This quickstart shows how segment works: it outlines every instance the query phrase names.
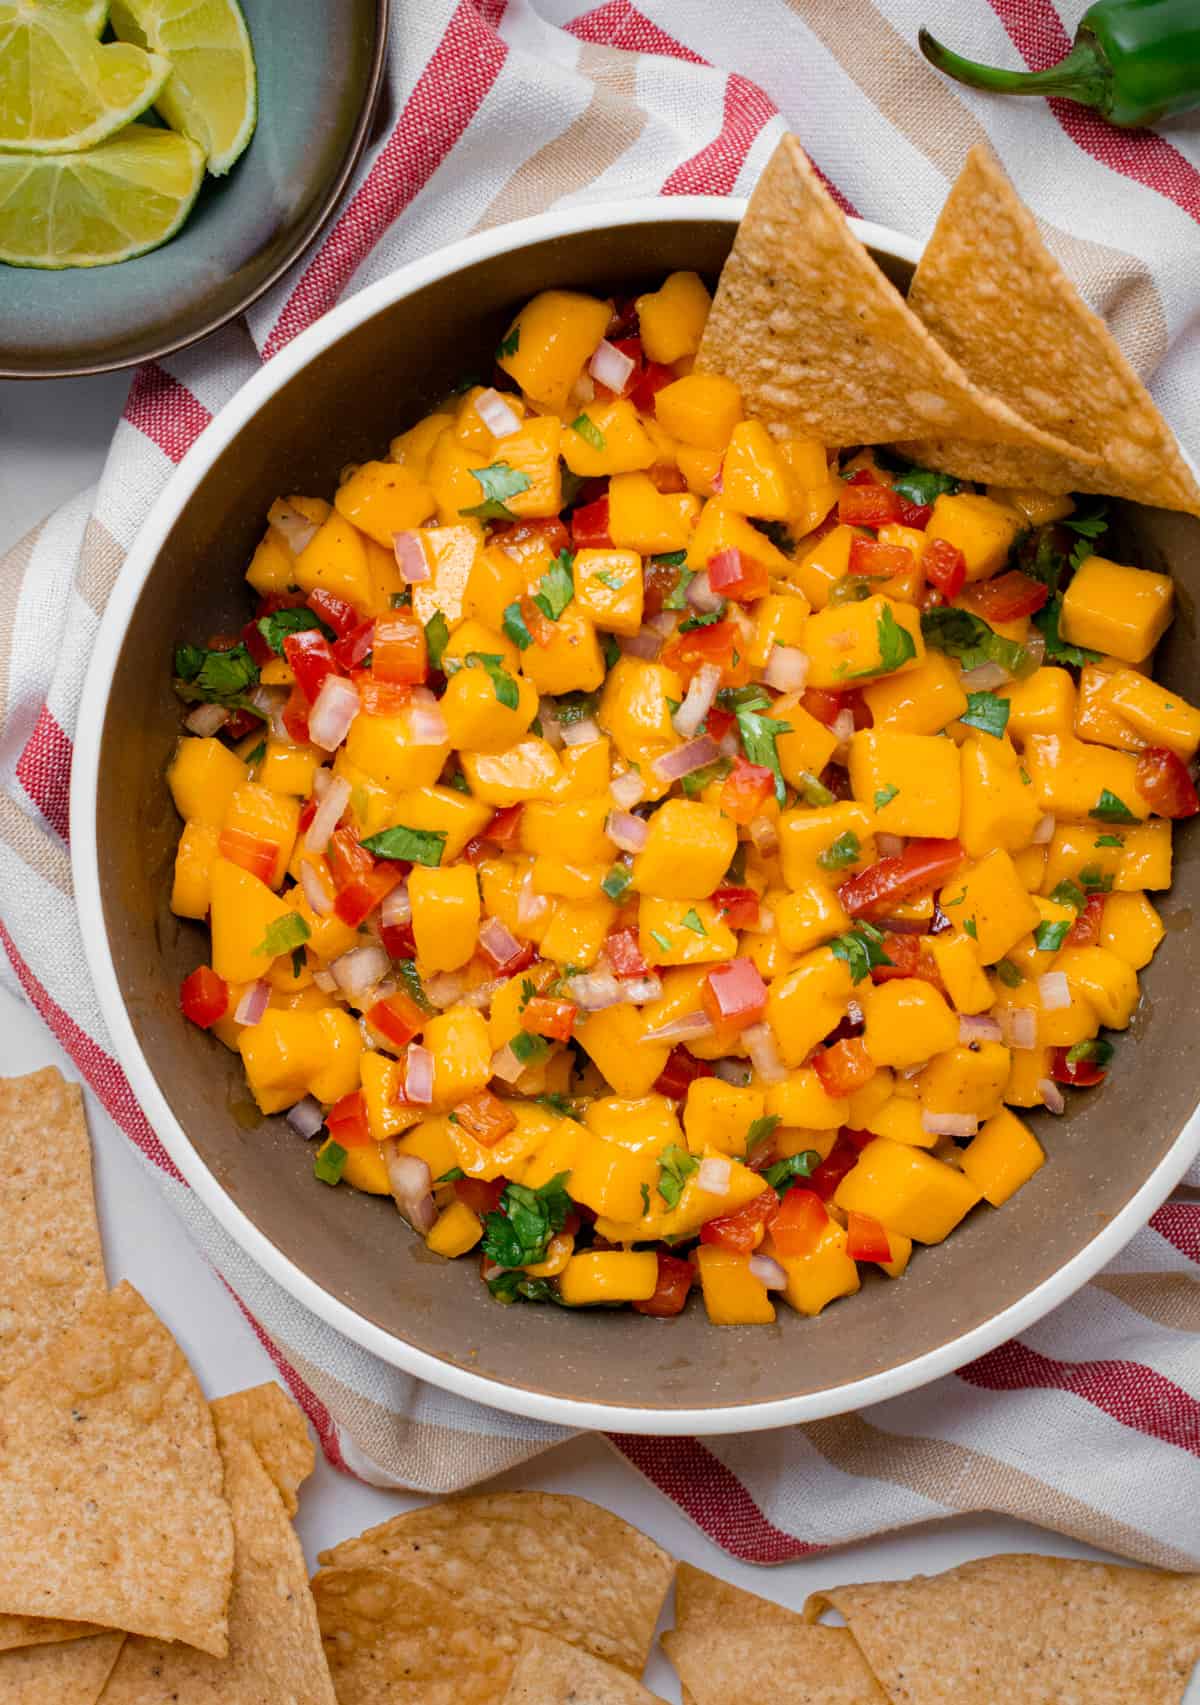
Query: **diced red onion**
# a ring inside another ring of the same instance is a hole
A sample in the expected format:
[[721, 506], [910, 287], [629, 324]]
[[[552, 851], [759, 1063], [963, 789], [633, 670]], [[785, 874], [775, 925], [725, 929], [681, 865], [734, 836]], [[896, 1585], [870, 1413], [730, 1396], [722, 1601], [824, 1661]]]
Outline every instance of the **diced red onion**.
[[724, 596], [712, 589], [707, 569], [695, 574], [689, 583], [686, 592], [686, 598], [691, 607], [702, 613], [709, 614], [721, 610], [725, 602]]
[[1056, 825], [1054, 815], [1050, 813], [1044, 813], [1034, 828], [1032, 835], [1032, 845], [1046, 845], [1052, 840]]
[[620, 850], [634, 855], [644, 848], [649, 835], [649, 823], [629, 812], [617, 811], [608, 813], [605, 825], [605, 833]]
[[313, 972], [313, 984], [324, 993], [332, 994], [338, 989], [337, 981], [328, 970], [321, 968]]
[[999, 1042], [1003, 1040], [1001, 1027], [997, 1020], [989, 1015], [959, 1015], [959, 1044], [969, 1045], [974, 1042]]
[[726, 1156], [707, 1156], [700, 1164], [696, 1177], [697, 1189], [716, 1196], [728, 1194], [732, 1175], [731, 1162]]
[[411, 744], [415, 746], [430, 747], [449, 743], [449, 729], [440, 706], [436, 704], [429, 705], [419, 702], [412, 702], [409, 707], [408, 732]]
[[588, 370], [594, 379], [619, 396], [623, 394], [636, 365], [633, 359], [604, 338], [598, 345], [588, 364]]
[[335, 897], [328, 889], [318, 869], [307, 858], [300, 861], [300, 883], [310, 909], [318, 916], [328, 916], [334, 909]]
[[475, 400], [474, 408], [493, 439], [501, 439], [520, 431], [523, 424], [521, 418], [502, 395], [494, 389], [490, 388], [481, 393]]
[[846, 1021], [852, 1025], [862, 1025], [865, 1021], [864, 1011], [860, 1003], [852, 998], [847, 1001], [846, 1014]]
[[532, 885], [532, 870], [526, 872], [522, 881], [518, 899], [517, 920], [519, 927], [526, 928], [535, 926], [549, 914], [551, 903], [549, 897], [535, 892]]
[[[889, 917], [872, 920], [880, 930], [889, 933], [912, 935], [922, 935], [930, 933], [933, 925], [933, 918], [911, 918]], [[876, 836], [877, 847], [882, 855], [882, 846], [883, 836]]]
[[961, 682], [964, 690], [969, 692], [980, 691], [990, 691], [1007, 683], [1012, 678], [1009, 672], [1001, 665], [991, 660], [961, 674]]
[[204, 738], [214, 736], [228, 719], [228, 711], [220, 705], [211, 703], [203, 703], [195, 707], [184, 719], [184, 726], [191, 734]]
[[709, 736], [705, 735], [689, 741], [684, 745], [664, 754], [653, 761], [652, 768], [655, 775], [661, 782], [673, 783], [715, 761], [719, 754], [715, 741]]
[[1035, 632], [1022, 642], [1026, 656], [1023, 674], [1027, 675], [1032, 673], [1044, 663], [1046, 644], [1044, 635], [1040, 632]]
[[[571, 387], [568, 400], [574, 404], [586, 405], [595, 399], [595, 384], [590, 375], [585, 371], [580, 374]], [[539, 406], [535, 404], [535, 409]]]
[[1014, 1050], [1032, 1050], [1037, 1044], [1038, 1023], [1036, 1011], [1030, 1007], [1004, 1007], [996, 1009], [1006, 1044]]
[[1069, 1007], [1071, 1003], [1070, 987], [1065, 973], [1058, 971], [1052, 971], [1038, 976], [1038, 991], [1042, 1010], [1047, 1012], [1063, 1010]]
[[775, 914], [771, 908], [763, 904], [760, 900], [756, 916], [753, 922], [739, 925], [739, 929], [745, 933], [769, 933], [775, 928]]
[[393, 534], [394, 555], [402, 580], [407, 584], [417, 584], [427, 582], [431, 577], [431, 570], [421, 539], [415, 532], [406, 530]]
[[787, 1076], [787, 1069], [779, 1052], [773, 1032], [768, 1023], [762, 1022], [744, 1030], [741, 1039], [745, 1045], [756, 1075], [765, 1083], [775, 1083], [783, 1081]]
[[500, 919], [490, 915], [482, 923], [478, 933], [479, 944], [497, 967], [502, 967], [517, 957], [521, 951], [521, 944]]
[[500, 976], [465, 990], [459, 998], [462, 1005], [478, 1010], [489, 1006], [496, 992], [508, 979]]
[[723, 1081], [736, 1087], [745, 1087], [750, 1084], [752, 1075], [751, 1067], [746, 1060], [731, 1058], [724, 1058], [713, 1063], [714, 1075]]
[[775, 1259], [760, 1252], [756, 1252], [749, 1258], [749, 1269], [764, 1285], [769, 1290], [785, 1289], [788, 1283], [788, 1277], [783, 1267]]
[[663, 639], [670, 637], [681, 619], [679, 613], [668, 610], [664, 610], [646, 620], [646, 625]]
[[383, 901], [380, 910], [380, 922], [386, 928], [401, 927], [411, 922], [412, 912], [411, 900], [408, 891], [407, 882], [403, 882], [390, 891]]
[[773, 858], [778, 851], [779, 845], [777, 825], [775, 821], [765, 815], [753, 818], [747, 828], [748, 837], [762, 858]]
[[620, 809], [627, 812], [644, 799], [645, 789], [639, 773], [631, 769], [614, 779], [610, 784], [610, 795]]
[[903, 853], [905, 845], [904, 837], [885, 832], [877, 834], [876, 839], [877, 851], [880, 857], [896, 857]]
[[360, 998], [387, 974], [390, 966], [389, 956], [379, 944], [372, 942], [347, 951], [331, 963], [330, 968], [340, 990], [351, 1000]]
[[729, 728], [721, 738], [718, 744], [718, 749], [721, 756], [731, 760], [736, 760], [741, 750], [739, 734], [735, 728]]
[[572, 723], [562, 725], [561, 732], [563, 744], [569, 748], [596, 741], [601, 738], [601, 732], [596, 722], [590, 718], [584, 718]]
[[439, 1009], [445, 1010], [457, 1003], [463, 996], [466, 985], [466, 978], [460, 971], [440, 972], [425, 981], [425, 992], [430, 1002]]
[[1055, 1115], [1062, 1115], [1065, 1110], [1065, 1099], [1060, 1088], [1052, 1079], [1044, 1078], [1037, 1083], [1037, 1088], [1046, 1110]]
[[661, 998], [663, 990], [662, 980], [656, 975], [648, 975], [626, 979], [621, 982], [621, 996], [625, 1003], [641, 1005]]
[[565, 989], [570, 999], [583, 1010], [590, 1011], [602, 1010], [620, 1003], [626, 998], [622, 984], [614, 975], [603, 972], [593, 972], [572, 977], [565, 982]]
[[722, 671], [717, 665], [706, 664], [701, 667], [694, 676], [688, 688], [684, 699], [672, 717], [672, 722], [677, 734], [689, 741], [696, 733], [714, 703], [721, 681]]
[[810, 667], [809, 655], [797, 647], [786, 646], [776, 643], [771, 648], [763, 674], [763, 678], [767, 685], [781, 692], [802, 691], [806, 684]]
[[961, 1138], [975, 1136], [979, 1127], [979, 1120], [975, 1115], [949, 1113], [941, 1114], [923, 1110], [921, 1118], [922, 1129], [932, 1135], [940, 1137]]
[[515, 1084], [525, 1070], [525, 1066], [514, 1054], [510, 1045], [506, 1044], [493, 1054], [489, 1068], [490, 1076], [500, 1078], [504, 1083]]
[[432, 1103], [434, 1078], [434, 1057], [432, 1051], [422, 1045], [410, 1044], [405, 1057], [405, 1071], [404, 1094], [405, 1100], [414, 1105], [428, 1106]]
[[[351, 798], [351, 784], [343, 777], [331, 775], [317, 809], [305, 834], [305, 849], [315, 854], [323, 854], [337, 825]], [[317, 775], [329, 775], [328, 771], [318, 770]]]
[[432, 1194], [432, 1175], [428, 1163], [417, 1155], [399, 1152], [393, 1140], [388, 1146], [386, 1164], [389, 1184], [397, 1208], [415, 1230], [422, 1235], [427, 1234], [437, 1219], [437, 1211]]
[[324, 1126], [324, 1116], [321, 1106], [312, 1095], [307, 1095], [287, 1111], [286, 1118], [288, 1123], [302, 1138], [309, 1139], [315, 1137]]
[[667, 1042], [674, 1044], [707, 1038], [713, 1034], [713, 1026], [706, 1013], [698, 1010], [677, 1017], [656, 1029], [644, 1033], [643, 1041], [651, 1044]]
[[637, 634], [619, 637], [618, 643], [623, 655], [632, 656], [645, 661], [656, 660], [662, 648], [663, 638], [650, 627], [644, 625]]
[[277, 499], [268, 510], [268, 524], [280, 538], [284, 545], [293, 556], [301, 554], [318, 531], [317, 525], [311, 522], [298, 510], [282, 499]]
[[235, 1010], [234, 1017], [236, 1023], [247, 1026], [256, 1025], [261, 1019], [268, 1005], [271, 990], [267, 982], [261, 979], [249, 985], [243, 993]]
[[344, 741], [360, 708], [360, 699], [357, 689], [351, 681], [340, 675], [330, 674], [324, 680], [309, 714], [308, 724], [310, 741], [326, 751], [333, 751]]
[[838, 747], [843, 747], [848, 744], [855, 732], [854, 716], [851, 710], [841, 710], [834, 718], [830, 727], [838, 742]]
[[333, 771], [329, 768], [321, 766], [314, 771], [312, 789], [314, 797], [319, 801], [323, 800], [334, 779]]
[[539, 700], [538, 716], [542, 729], [542, 737], [551, 748], [556, 751], [561, 750], [564, 744], [564, 730], [554, 709], [555, 701], [547, 696]]

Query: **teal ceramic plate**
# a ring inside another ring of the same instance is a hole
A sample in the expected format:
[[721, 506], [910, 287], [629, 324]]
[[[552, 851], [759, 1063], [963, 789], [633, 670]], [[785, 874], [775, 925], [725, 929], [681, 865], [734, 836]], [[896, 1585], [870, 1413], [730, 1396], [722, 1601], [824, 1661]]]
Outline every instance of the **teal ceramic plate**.
[[178, 236], [156, 251], [110, 267], [53, 272], [0, 266], [0, 378], [59, 377], [114, 369], [170, 353], [205, 336], [247, 308], [296, 261], [330, 217], [368, 138], [383, 66], [388, 0], [241, 0], [254, 44], [259, 89], [258, 126], [246, 152], [225, 179], [207, 178], [191, 215]]

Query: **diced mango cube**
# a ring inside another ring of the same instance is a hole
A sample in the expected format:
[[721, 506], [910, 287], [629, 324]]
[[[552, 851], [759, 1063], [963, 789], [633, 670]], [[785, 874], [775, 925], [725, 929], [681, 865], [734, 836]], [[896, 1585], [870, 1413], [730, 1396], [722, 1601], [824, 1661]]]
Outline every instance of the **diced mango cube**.
[[1162, 921], [1143, 892], [1111, 893], [1105, 900], [1102, 918], [1100, 945], [1115, 954], [1136, 970], [1143, 968], [1152, 958], [1165, 933]]
[[649, 966], [688, 965], [720, 961], [734, 957], [737, 951], [737, 939], [714, 904], [706, 899], [669, 899], [646, 895], [639, 906], [639, 947]]
[[[596, 401], [586, 406], [572, 426], [563, 429], [561, 445], [563, 459], [572, 473], [587, 479], [643, 470], [652, 466], [657, 459], [655, 447], [631, 402], [621, 397], [607, 402]], [[510, 440], [504, 440], [505, 450]]]
[[524, 306], [499, 345], [498, 361], [529, 397], [558, 413], [565, 408], [569, 393], [606, 331], [611, 311], [607, 302], [572, 291], [550, 290], [540, 293]]
[[710, 1148], [723, 1154], [745, 1156], [747, 1134], [752, 1124], [764, 1114], [764, 1093], [761, 1089], [737, 1087], [714, 1077], [696, 1079], [688, 1088], [683, 1119], [689, 1150], [700, 1155]]
[[1054, 666], [1042, 666], [1023, 679], [1014, 681], [998, 689], [998, 694], [1008, 700], [1010, 707], [1007, 731], [1012, 738], [1022, 743], [1032, 734], [1055, 734], [1063, 737], [1070, 734], [1075, 723], [1076, 687], [1069, 670]]
[[856, 801], [840, 801], [830, 806], [789, 809], [778, 818], [779, 859], [785, 881], [792, 890], [806, 890], [815, 882], [837, 881], [847, 874], [872, 862], [875, 856], [874, 812]]
[[481, 1240], [483, 1227], [479, 1216], [464, 1203], [456, 1201], [444, 1208], [426, 1238], [427, 1247], [434, 1253], [447, 1258], [455, 1258], [467, 1253]]
[[697, 1261], [706, 1311], [710, 1322], [719, 1325], [766, 1324], [775, 1321], [775, 1310], [764, 1284], [750, 1269], [750, 1256], [739, 1254], [716, 1245], [701, 1244], [697, 1251]]
[[1040, 912], [1021, 882], [1010, 854], [1001, 847], [964, 869], [947, 882], [940, 895], [941, 907], [954, 925], [974, 939], [983, 965], [993, 964], [1040, 922]]
[[962, 807], [958, 838], [973, 858], [982, 858], [991, 848], [1000, 847], [1015, 853], [1028, 845], [1044, 811], [1026, 771], [1008, 741], [983, 734], [970, 736], [961, 746]]
[[582, 549], [576, 553], [574, 560], [575, 597], [581, 609], [601, 630], [628, 635], [636, 634], [641, 627], [643, 610], [643, 577], [641, 560], [636, 552], [612, 549]]
[[1117, 954], [1102, 946], [1064, 948], [1055, 962], [1055, 970], [1065, 974], [1073, 994], [1086, 1001], [1095, 1011], [1101, 1023], [1111, 1028], [1126, 1028], [1137, 1006], [1139, 995], [1137, 974], [1132, 966]]
[[339, 488], [335, 498], [335, 509], [350, 523], [390, 552], [393, 548], [394, 534], [421, 526], [434, 515], [436, 505], [432, 491], [411, 467], [389, 462], [366, 462], [359, 466]]
[[1074, 575], [1064, 595], [1060, 619], [1060, 635], [1071, 644], [1108, 653], [1128, 663], [1139, 664], [1146, 659], [1170, 623], [1173, 607], [1173, 584], [1169, 576], [1122, 565], [1094, 555], [1085, 559]]
[[1004, 566], [1017, 535], [1026, 528], [1025, 518], [1017, 511], [985, 495], [969, 493], [943, 494], [937, 497], [926, 531], [927, 538], [946, 540], [961, 550], [965, 558], [968, 582], [996, 575]]
[[569, 1306], [583, 1306], [648, 1300], [657, 1288], [658, 1270], [657, 1258], [653, 1251], [645, 1252], [606, 1250], [584, 1252], [572, 1255], [559, 1277], [559, 1289], [563, 1302]]
[[958, 1044], [932, 1058], [917, 1080], [920, 1101], [931, 1114], [971, 1114], [983, 1121], [1000, 1107], [1010, 1068], [1010, 1052], [1002, 1043], [983, 1041], [973, 1046]]
[[877, 985], [863, 985], [859, 997], [865, 1018], [864, 1042], [871, 1059], [879, 1066], [907, 1067], [929, 1059], [955, 1045], [958, 1037], [958, 1020], [938, 991], [929, 983], [917, 978], [894, 978]]
[[665, 431], [682, 442], [710, 449], [721, 449], [729, 442], [732, 431], [743, 415], [739, 387], [730, 379], [711, 373], [692, 373], [660, 390], [655, 397], [655, 416]]
[[701, 801], [668, 799], [652, 816], [645, 845], [633, 861], [633, 887], [639, 893], [666, 899], [704, 899], [719, 886], [737, 849], [737, 826], [717, 808]]
[[700, 276], [691, 270], [671, 273], [657, 291], [644, 294], [637, 299], [640, 334], [644, 351], [651, 360], [670, 366], [684, 357], [696, 354], [711, 305], [711, 298]]
[[776, 1117], [784, 1127], [798, 1128], [811, 1132], [831, 1130], [849, 1122], [850, 1108], [848, 1098], [829, 1096], [813, 1067], [802, 1067], [789, 1072], [786, 1078], [767, 1087], [764, 1112]]
[[668, 553], [686, 548], [700, 508], [699, 499], [691, 493], [660, 493], [646, 473], [632, 472], [613, 476], [609, 488], [609, 535], [615, 548], [632, 550], [642, 554]]
[[1102, 689], [1103, 698], [1149, 745], [1168, 748], [1186, 762], [1194, 756], [1200, 743], [1200, 710], [1187, 702], [1176, 692], [1131, 669], [1120, 669], [1111, 674]]
[[981, 1189], [957, 1169], [914, 1147], [878, 1138], [861, 1152], [858, 1162], [844, 1178], [835, 1195], [835, 1203], [847, 1212], [865, 1212], [887, 1227], [924, 1244], [940, 1243], [982, 1197]]
[[810, 659], [809, 686], [839, 689], [872, 677], [911, 670], [921, 663], [926, 655], [919, 613], [913, 605], [895, 602], [880, 593], [860, 602], [829, 606], [811, 615], [806, 623], [804, 644]]
[[847, 1254], [847, 1231], [831, 1216], [815, 1246], [803, 1256], [781, 1256], [768, 1241], [766, 1248], [784, 1269], [788, 1280], [783, 1296], [792, 1308], [803, 1315], [816, 1317], [831, 1300], [858, 1292], [861, 1283], [857, 1263]]
[[983, 970], [976, 942], [967, 933], [945, 932], [929, 937], [929, 946], [939, 974], [956, 1011], [961, 1014], [974, 1015], [987, 1010], [993, 1003], [991, 987]]
[[872, 714], [875, 726], [915, 735], [933, 735], [945, 728], [967, 709], [967, 696], [961, 685], [960, 672], [954, 662], [942, 652], [929, 651], [918, 667], [869, 682], [863, 690], [865, 701]]
[[764, 519], [786, 520], [791, 510], [791, 496], [787, 466], [778, 447], [765, 426], [759, 421], [742, 421], [733, 428], [722, 466], [722, 496], [729, 506], [742, 514]]
[[223, 823], [231, 800], [236, 790], [246, 782], [249, 773], [246, 765], [220, 739], [184, 736], [179, 741], [167, 772], [167, 781], [177, 810], [184, 821], [205, 824], [219, 829]]
[[592, 692], [601, 685], [605, 677], [605, 664], [593, 623], [580, 604], [574, 599], [553, 625], [553, 635], [546, 645], [531, 645], [522, 653], [522, 665], [525, 675], [541, 695], [556, 695], [575, 691]]
[[198, 822], [189, 822], [184, 825], [175, 856], [171, 902], [171, 909], [179, 916], [202, 920], [210, 909], [212, 868], [218, 857], [219, 830], [214, 826]]
[[641, 1011], [634, 1005], [621, 1004], [588, 1014], [584, 1022], [576, 1026], [576, 1037], [607, 1082], [620, 1097], [635, 1098], [647, 1095], [666, 1064], [670, 1051], [670, 1043], [650, 1043], [645, 1040], [645, 1032], [651, 1028]]
[[[1149, 807], [1136, 786], [1136, 759], [1131, 755], [1091, 746], [1072, 737], [1034, 735], [1025, 744], [1024, 761], [1041, 809], [1060, 818], [1114, 820], [1121, 821], [1120, 806], [1139, 820], [1149, 815]], [[1117, 803], [1109, 802], [1114, 795]]]
[[957, 836], [962, 806], [962, 787], [958, 749], [950, 739], [872, 728], [856, 732], [850, 740], [849, 773], [854, 797], [875, 814], [876, 830], [903, 836], [919, 836], [948, 839]]
[[850, 927], [850, 922], [833, 889], [825, 883], [813, 881], [796, 891], [780, 896], [773, 906], [777, 929], [784, 944], [790, 951], [803, 953], [841, 934]]
[[854, 987], [849, 969], [829, 948], [821, 947], [806, 955], [793, 970], [770, 984], [766, 1016], [785, 1064], [791, 1067], [799, 1067], [811, 1051], [843, 1018]]
[[992, 1206], [1000, 1207], [1045, 1163], [1044, 1151], [1024, 1122], [1003, 1107], [991, 1116], [961, 1154], [960, 1163], [964, 1174]]

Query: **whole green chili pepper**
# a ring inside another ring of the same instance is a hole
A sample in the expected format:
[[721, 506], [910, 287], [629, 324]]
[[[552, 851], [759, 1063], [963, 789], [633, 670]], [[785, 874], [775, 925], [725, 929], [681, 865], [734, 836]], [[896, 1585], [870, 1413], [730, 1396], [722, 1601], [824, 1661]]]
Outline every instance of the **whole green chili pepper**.
[[978, 64], [949, 51], [925, 29], [920, 30], [919, 42], [924, 55], [936, 68], [970, 87], [1006, 93], [1065, 97], [1095, 109], [1115, 126], [1138, 127], [1200, 106], [1200, 9], [1195, 0], [1098, 0], [1083, 14], [1071, 51], [1056, 65], [1040, 72], [1017, 72]]

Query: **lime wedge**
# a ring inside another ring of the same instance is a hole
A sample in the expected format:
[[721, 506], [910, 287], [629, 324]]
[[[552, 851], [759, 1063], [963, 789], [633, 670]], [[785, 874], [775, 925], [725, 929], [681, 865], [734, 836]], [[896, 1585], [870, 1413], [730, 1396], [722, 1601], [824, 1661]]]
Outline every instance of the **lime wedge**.
[[251, 41], [237, 0], [112, 0], [111, 24], [118, 37], [170, 59], [173, 72], [157, 101], [158, 110], [167, 123], [196, 142], [208, 156], [208, 171], [223, 176], [245, 149], [254, 131], [257, 111], [256, 75]]
[[67, 155], [0, 154], [0, 260], [12, 265], [54, 269], [111, 265], [157, 247], [173, 236], [186, 219], [205, 175], [204, 153], [190, 140], [166, 129], [134, 125], [90, 150]]
[[95, 145], [134, 119], [154, 102], [171, 72], [169, 61], [125, 42], [99, 44], [81, 7], [31, 4], [29, 0], [6, 0], [0, 5], [0, 150], [17, 150], [42, 154], [77, 151]]
[[25, 0], [25, 10], [38, 6], [69, 14], [85, 24], [95, 37], [100, 37], [108, 18], [108, 0]]

